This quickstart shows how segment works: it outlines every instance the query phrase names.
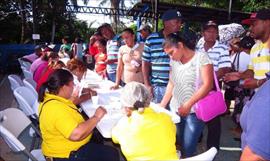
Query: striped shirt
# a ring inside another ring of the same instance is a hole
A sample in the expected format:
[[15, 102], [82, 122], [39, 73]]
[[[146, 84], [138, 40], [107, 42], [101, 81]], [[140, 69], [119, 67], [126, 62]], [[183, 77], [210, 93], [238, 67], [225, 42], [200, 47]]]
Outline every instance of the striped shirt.
[[231, 63], [229, 53], [228, 47], [219, 43], [220, 42], [216, 41], [213, 47], [209, 49], [207, 50], [209, 51], [205, 51], [204, 44], [205, 43], [198, 44], [197, 49], [197, 50], [202, 52], [206, 52], [212, 61], [214, 67], [214, 71], [218, 71], [221, 68], [227, 67], [231, 67]]
[[270, 50], [267, 46], [267, 43], [258, 42], [258, 43], [253, 46], [250, 53], [251, 61], [250, 61], [248, 69], [253, 70], [254, 72], [254, 78], [257, 79], [262, 79], [266, 78], [266, 76], [265, 74], [270, 71]]
[[116, 62], [116, 63], [111, 64], [107, 64], [107, 67], [106, 68], [108, 73], [116, 73], [117, 64], [118, 58], [119, 49], [122, 44], [120, 35], [115, 35], [112, 40], [108, 40], [107, 43], [106, 47], [107, 49], [107, 60], [112, 60]]
[[[212, 63], [209, 57], [206, 53], [202, 52], [196, 52], [196, 53], [190, 61], [184, 64], [183, 64], [179, 61], [177, 61], [171, 60], [171, 69], [172, 67], [171, 73], [171, 77], [170, 79], [174, 85], [172, 93], [172, 97], [170, 103], [170, 107], [173, 112], [177, 113], [179, 107], [190, 99], [195, 92], [196, 74], [196, 70], [199, 66], [200, 69], [204, 66], [208, 64], [212, 64]], [[191, 113], [195, 112], [194, 111], [194, 108], [192, 106]], [[201, 83], [200, 79], [199, 82]]]
[[146, 39], [143, 53], [142, 58], [143, 61], [151, 63], [151, 75], [150, 73], [151, 83], [152, 85], [165, 86], [167, 85], [169, 79], [170, 63], [170, 59], [169, 57], [164, 51], [162, 44], [164, 41], [164, 36], [161, 31], [157, 33], [153, 33]]

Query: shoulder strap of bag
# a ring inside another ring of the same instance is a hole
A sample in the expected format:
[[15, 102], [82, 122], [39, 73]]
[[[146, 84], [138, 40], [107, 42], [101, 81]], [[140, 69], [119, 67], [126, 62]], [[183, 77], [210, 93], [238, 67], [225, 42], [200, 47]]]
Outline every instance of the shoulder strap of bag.
[[56, 99], [50, 99], [46, 101], [42, 104], [39, 114], [38, 118], [39, 117], [40, 118], [43, 108], [43, 107], [46, 103], [50, 101], [54, 100]]
[[240, 61], [239, 63], [240, 59], [240, 53], [238, 53], [237, 62], [237, 72], [239, 69], [239, 65]]
[[[196, 78], [195, 85], [195, 89], [198, 90], [199, 86], [200, 73], [200, 69], [199, 65], [200, 61], [200, 55], [199, 54], [201, 53], [195, 53], [199, 55], [197, 55], [196, 66]], [[217, 79], [215, 71], [213, 71], [214, 79], [217, 92], [218, 91], [220, 91], [220, 89]]]
[[[237, 71], [238, 71], [239, 65], [239, 61], [240, 53], [236, 53], [236, 54], [232, 63], [232, 68]], [[236, 60], [237, 62], [236, 67], [235, 64]]]
[[[81, 107], [80, 107], [76, 109], [70, 106], [67, 107], [69, 107], [77, 112], [82, 116], [84, 120], [87, 120], [89, 118], [84, 112]], [[55, 99], [50, 99], [46, 101], [42, 104], [41, 109], [39, 113], [39, 118], [40, 118], [43, 108], [43, 107], [46, 103], [50, 101], [54, 100], [58, 101]]]

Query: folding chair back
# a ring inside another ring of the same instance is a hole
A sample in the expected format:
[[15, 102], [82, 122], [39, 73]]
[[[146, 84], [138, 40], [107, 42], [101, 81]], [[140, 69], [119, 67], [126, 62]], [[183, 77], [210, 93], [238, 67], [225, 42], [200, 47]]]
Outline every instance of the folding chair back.
[[9, 81], [11, 86], [11, 89], [12, 91], [16, 89], [16, 88], [24, 85], [23, 82], [19, 76], [14, 74], [12, 74], [8, 76]]
[[29, 71], [25, 69], [27, 68], [22, 68], [23, 73], [25, 78], [29, 78], [33, 79], [33, 74]]
[[26, 149], [24, 145], [8, 130], [3, 126], [2, 125], [1, 123], [0, 126], [0, 134], [8, 145], [12, 150], [12, 151], [17, 152], [24, 151]]
[[36, 84], [37, 85], [35, 81], [31, 78], [24, 78], [23, 81], [24, 85], [28, 88], [37, 96], [38, 96], [38, 94], [35, 88], [36, 88]]
[[26, 87], [24, 86], [23, 86], [15, 89], [13, 93], [19, 105], [19, 108], [28, 116], [33, 116], [37, 117], [38, 109], [38, 104], [39, 106], [37, 99], [38, 101], [37, 95], [34, 95], [32, 91]]
[[22, 60], [22, 58], [19, 58], [18, 60], [22, 68], [23, 66], [25, 69], [30, 70], [31, 64], [32, 63]]
[[2, 120], [1, 125], [8, 129], [15, 137], [18, 137], [31, 123], [30, 119], [20, 110], [16, 108], [8, 108], [2, 111], [1, 110], [1, 114], [4, 118]]
[[12, 151], [17, 152], [23, 152], [29, 159], [29, 161], [45, 161], [45, 159], [42, 153], [41, 149], [36, 149], [31, 151], [31, 154], [20, 141], [4, 126], [3, 127], [1, 123], [0, 125], [0, 135], [8, 145]]

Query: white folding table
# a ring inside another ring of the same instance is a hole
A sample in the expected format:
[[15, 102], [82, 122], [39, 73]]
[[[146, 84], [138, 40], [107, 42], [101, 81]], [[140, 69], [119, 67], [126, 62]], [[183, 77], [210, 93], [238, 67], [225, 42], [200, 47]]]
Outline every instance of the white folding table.
[[[83, 80], [86, 85], [95, 86], [99, 88], [96, 88], [98, 101], [94, 104], [92, 100], [88, 100], [82, 103], [81, 102], [81, 107], [89, 117], [92, 117], [99, 106], [103, 106], [107, 111], [107, 113], [100, 121], [96, 126], [99, 131], [102, 135], [103, 137], [107, 138], [111, 138], [111, 133], [112, 129], [116, 124], [124, 115], [124, 114], [121, 109], [120, 97], [121, 89], [115, 90], [110, 90], [110, 88], [114, 83], [108, 80], [102, 80], [97, 74], [92, 71], [88, 70], [86, 75], [85, 80]], [[150, 107], [154, 109], [157, 112], [162, 112], [166, 113], [171, 116], [172, 119], [174, 123], [176, 123], [180, 122], [180, 117], [174, 113], [171, 112], [153, 103], [151, 103]]]

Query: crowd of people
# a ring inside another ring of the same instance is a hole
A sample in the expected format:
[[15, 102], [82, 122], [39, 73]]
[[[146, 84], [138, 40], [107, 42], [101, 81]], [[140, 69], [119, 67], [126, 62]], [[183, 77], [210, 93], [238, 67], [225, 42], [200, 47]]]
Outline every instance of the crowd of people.
[[[136, 32], [130, 28], [125, 28], [120, 34], [116, 34], [109, 23], [102, 24], [91, 37], [88, 48], [84, 47], [81, 39], [77, 37], [73, 44], [69, 44], [67, 37], [63, 38], [59, 52], [55, 54], [54, 49], [37, 47], [34, 54], [25, 56], [32, 64], [30, 69], [37, 84], [40, 105], [39, 110], [40, 127], [43, 139], [42, 150], [45, 156], [54, 160], [70, 160], [74, 161], [95, 160], [119, 160], [119, 155], [115, 148], [108, 146], [91, 142], [91, 137], [95, 127], [106, 113], [106, 109], [99, 107], [92, 118], [86, 118], [79, 110], [80, 103], [92, 98], [97, 93], [89, 88], [83, 88], [79, 85], [88, 67], [104, 78], [116, 83], [110, 89], [114, 90], [123, 87], [121, 94], [121, 102], [126, 115], [115, 127], [112, 132], [112, 140], [120, 144], [121, 149], [127, 160], [178, 160], [176, 149], [181, 150], [181, 158], [190, 157], [196, 155], [196, 148], [205, 126], [208, 130], [206, 147], [210, 150], [211, 146], [220, 149], [221, 125], [220, 115], [207, 122], [202, 121], [196, 116], [195, 109], [196, 103], [207, 95], [214, 87], [214, 76], [219, 80], [219, 85], [225, 89], [225, 99], [228, 109], [226, 114], [230, 113], [231, 101], [235, 101], [232, 117], [239, 132], [243, 132], [241, 140], [243, 151], [240, 160], [270, 160], [270, 145], [269, 141], [270, 133], [269, 123], [270, 119], [270, 91], [269, 87], [270, 59], [270, 9], [262, 9], [241, 23], [250, 26], [246, 33], [241, 37], [234, 38], [227, 46], [219, 42], [219, 31], [216, 21], [210, 20], [202, 25], [200, 42], [197, 35], [190, 31], [179, 32], [184, 20], [179, 10], [170, 9], [162, 14], [163, 29], [157, 32], [151, 32], [150, 25], [143, 25], [136, 31], [140, 33], [140, 39], [137, 39]], [[155, 113], [150, 107], [150, 101], [177, 114], [181, 117], [181, 123], [174, 124], [166, 114]], [[66, 58], [70, 59], [65, 65], [60, 58]], [[94, 63], [93, 68], [89, 67], [89, 63]], [[198, 88], [194, 85], [198, 82]]]

